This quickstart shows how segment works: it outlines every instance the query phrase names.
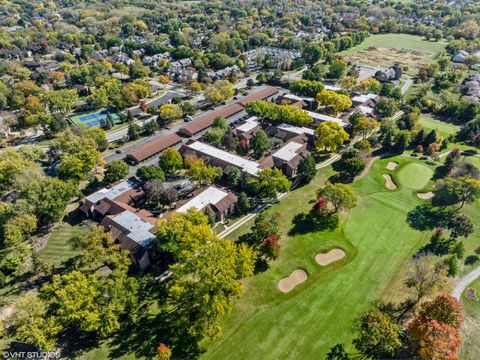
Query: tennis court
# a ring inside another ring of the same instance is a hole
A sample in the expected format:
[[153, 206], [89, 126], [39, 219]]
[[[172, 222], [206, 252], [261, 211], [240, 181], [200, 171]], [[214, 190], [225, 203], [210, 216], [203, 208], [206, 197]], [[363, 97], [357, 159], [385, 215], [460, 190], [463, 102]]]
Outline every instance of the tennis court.
[[91, 112], [87, 112], [79, 114], [73, 115], [70, 117], [71, 121], [75, 124], [83, 124], [89, 127], [100, 127], [103, 121], [108, 117], [108, 113], [116, 124], [120, 121], [120, 116], [118, 112], [114, 110], [106, 109], [102, 109], [95, 111]]

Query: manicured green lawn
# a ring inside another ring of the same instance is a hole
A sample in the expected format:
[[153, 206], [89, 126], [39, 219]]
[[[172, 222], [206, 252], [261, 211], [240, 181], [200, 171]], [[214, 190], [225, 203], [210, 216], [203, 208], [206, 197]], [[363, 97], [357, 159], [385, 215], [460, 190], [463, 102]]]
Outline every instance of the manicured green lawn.
[[376, 35], [371, 35], [360, 44], [341, 53], [344, 54], [349, 54], [371, 47], [378, 47], [398, 49], [405, 49], [430, 53], [432, 58], [439, 54], [445, 49], [446, 43], [442, 41], [434, 42], [436, 41], [426, 41], [423, 37], [406, 34], [378, 34]]
[[[292, 232], [295, 214], [309, 211], [316, 190], [328, 174], [317, 176], [314, 183], [290, 193], [268, 211], [279, 211], [283, 217], [282, 233], [286, 234], [283, 239], [282, 253], [268, 270], [245, 281], [245, 294], [236, 301], [233, 313], [225, 319], [223, 337], [208, 345], [204, 359], [322, 359], [330, 347], [340, 342], [350, 345], [353, 336], [352, 323], [359, 314], [370, 306], [371, 302], [379, 299], [409, 258], [427, 241], [429, 234], [415, 231], [406, 224], [406, 213], [420, 203], [412, 187], [401, 186], [395, 191], [386, 190], [382, 174], [389, 172], [396, 177], [397, 169], [390, 172], [385, 169], [389, 161], [399, 162], [398, 170], [419, 160], [403, 157], [375, 161], [367, 176], [353, 185], [359, 204], [344, 220], [335, 232], [314, 232], [301, 226]], [[278, 281], [296, 269], [304, 269], [308, 274], [308, 279], [289, 293], [283, 294], [277, 288]], [[315, 263], [314, 255], [334, 247], [341, 247], [348, 253], [345, 258], [324, 268]], [[247, 231], [251, 224], [244, 227], [231, 235], [236, 236]], [[428, 176], [420, 182], [426, 183], [431, 172], [423, 171], [418, 176]]]
[[[480, 342], [477, 340], [480, 333], [480, 302], [475, 302], [465, 299], [462, 294], [462, 305], [464, 310], [465, 320], [462, 330], [462, 338], [463, 342], [459, 354], [459, 359], [466, 360], [477, 360], [480, 353]], [[477, 290], [477, 297], [480, 297], [480, 280], [479, 278], [469, 286]]]
[[50, 236], [47, 244], [44, 249], [39, 252], [40, 257], [44, 260], [55, 266], [60, 266], [65, 261], [76, 256], [80, 253], [71, 246], [71, 239], [88, 233], [89, 229], [86, 225], [78, 224], [73, 226], [63, 221], [62, 224], [53, 230]]
[[407, 164], [403, 166], [399, 166], [397, 170], [397, 177], [400, 185], [413, 189], [418, 190], [423, 189], [428, 183], [433, 174], [433, 170], [429, 166], [424, 164], [420, 162], [413, 162]]
[[420, 118], [419, 123], [426, 131], [430, 131], [434, 129], [441, 133], [444, 136], [455, 134], [458, 130], [460, 128], [456, 125], [444, 122], [433, 118], [429, 115], [422, 115]]

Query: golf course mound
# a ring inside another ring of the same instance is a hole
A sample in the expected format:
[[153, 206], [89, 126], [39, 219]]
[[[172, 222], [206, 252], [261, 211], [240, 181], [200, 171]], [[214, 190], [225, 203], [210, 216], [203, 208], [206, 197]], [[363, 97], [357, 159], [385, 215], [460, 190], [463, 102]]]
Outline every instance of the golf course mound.
[[315, 260], [319, 265], [324, 266], [341, 259], [346, 255], [344, 251], [342, 249], [336, 248], [335, 248], [326, 253], [320, 253], [315, 256]]
[[434, 194], [433, 192], [428, 192], [424, 193], [417, 193], [417, 197], [424, 200], [429, 200], [433, 198]]
[[433, 170], [429, 167], [421, 163], [413, 162], [408, 164], [401, 168], [398, 172], [398, 180], [400, 184], [406, 187], [413, 189], [419, 190], [424, 188], [429, 182], [433, 174]]
[[308, 275], [307, 275], [306, 271], [300, 269], [296, 269], [298, 270], [293, 271], [289, 277], [284, 278], [279, 281], [278, 286], [279, 290], [284, 293], [290, 292], [292, 290], [298, 285], [306, 281]]
[[396, 190], [397, 186], [396, 185], [393, 181], [391, 175], [387, 174], [383, 174], [383, 177], [386, 181], [385, 187], [390, 190]]
[[394, 170], [398, 165], [398, 163], [396, 162], [389, 162], [387, 165], [386, 169], [389, 170]]

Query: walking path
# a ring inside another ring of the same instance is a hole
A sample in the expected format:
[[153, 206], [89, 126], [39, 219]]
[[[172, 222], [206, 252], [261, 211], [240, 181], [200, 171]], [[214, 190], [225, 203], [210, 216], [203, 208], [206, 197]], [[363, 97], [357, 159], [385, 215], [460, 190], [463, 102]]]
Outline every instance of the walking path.
[[480, 267], [478, 267], [460, 279], [452, 293], [453, 296], [459, 300], [460, 300], [461, 295], [466, 288], [474, 281], [478, 278], [480, 278]]

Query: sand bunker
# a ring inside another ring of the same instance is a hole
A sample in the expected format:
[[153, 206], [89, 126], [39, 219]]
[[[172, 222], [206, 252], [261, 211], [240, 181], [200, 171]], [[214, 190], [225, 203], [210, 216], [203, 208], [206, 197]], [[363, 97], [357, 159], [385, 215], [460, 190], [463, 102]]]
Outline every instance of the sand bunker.
[[384, 179], [386, 180], [386, 184], [385, 185], [387, 189], [391, 190], [395, 190], [397, 187], [393, 181], [391, 175], [387, 174], [383, 174]]
[[428, 192], [424, 193], [417, 193], [417, 197], [424, 200], [428, 200], [433, 198], [434, 194], [433, 192]]
[[324, 266], [341, 259], [346, 255], [344, 251], [342, 249], [336, 248], [335, 248], [326, 253], [320, 253], [315, 256], [315, 260], [319, 265]]
[[398, 165], [398, 163], [394, 162], [389, 162], [387, 165], [386, 169], [389, 170], [394, 170]]
[[278, 287], [280, 291], [286, 293], [294, 289], [297, 285], [302, 283], [306, 281], [307, 277], [307, 273], [303, 270], [299, 269], [294, 271], [293, 271], [289, 277], [281, 279], [278, 284]]

